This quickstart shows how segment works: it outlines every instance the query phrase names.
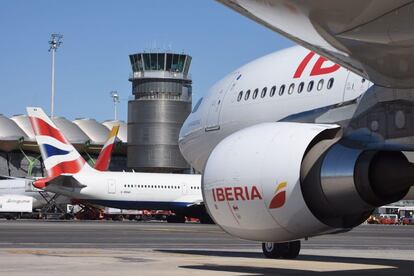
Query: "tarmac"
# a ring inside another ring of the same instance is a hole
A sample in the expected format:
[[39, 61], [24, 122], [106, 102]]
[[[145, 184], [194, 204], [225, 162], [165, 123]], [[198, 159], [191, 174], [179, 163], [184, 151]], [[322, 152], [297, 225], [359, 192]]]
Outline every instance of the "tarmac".
[[0, 275], [118, 275], [308, 275], [313, 274], [334, 275], [414, 275], [414, 226], [363, 225], [345, 233], [315, 237], [302, 242], [301, 255], [295, 260], [267, 259], [262, 256], [260, 243], [241, 240], [228, 235], [215, 225], [205, 225], [193, 223], [173, 224], [154, 222], [70, 221], [12, 221], [0, 220]]

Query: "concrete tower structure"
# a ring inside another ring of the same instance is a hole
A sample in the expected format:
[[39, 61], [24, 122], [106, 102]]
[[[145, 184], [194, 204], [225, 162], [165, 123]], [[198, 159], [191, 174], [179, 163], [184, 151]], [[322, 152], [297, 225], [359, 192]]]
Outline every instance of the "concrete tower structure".
[[191, 111], [192, 99], [192, 81], [188, 74], [191, 62], [191, 57], [185, 54], [163, 53], [138, 53], [129, 56], [133, 72], [129, 79], [132, 83], [132, 93], [135, 99], [128, 101], [128, 130], [127, 167], [138, 171], [157, 172], [184, 172], [190, 168], [182, 156], [178, 146], [178, 137], [181, 126]]

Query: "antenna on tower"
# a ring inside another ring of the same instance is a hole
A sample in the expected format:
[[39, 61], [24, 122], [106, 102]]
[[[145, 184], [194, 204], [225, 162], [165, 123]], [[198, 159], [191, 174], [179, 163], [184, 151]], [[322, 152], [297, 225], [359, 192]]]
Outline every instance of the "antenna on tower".
[[63, 42], [62, 40], [64, 35], [55, 33], [51, 34], [51, 38], [49, 42], [48, 42], [50, 46], [48, 51], [53, 53], [52, 54], [52, 68], [51, 87], [51, 111], [50, 115], [53, 119], [54, 113], [54, 107], [55, 87], [55, 55], [56, 51], [60, 46]]
[[111, 90], [110, 95], [113, 101], [114, 105], [114, 119], [116, 122], [117, 118], [117, 105], [120, 101], [118, 92], [116, 91], [112, 91]]

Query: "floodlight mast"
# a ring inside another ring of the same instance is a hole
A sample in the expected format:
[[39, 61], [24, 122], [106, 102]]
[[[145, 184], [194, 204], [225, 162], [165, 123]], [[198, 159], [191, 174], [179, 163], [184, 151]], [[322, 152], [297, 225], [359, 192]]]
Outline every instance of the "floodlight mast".
[[117, 103], [119, 103], [120, 102], [119, 95], [117, 91], [112, 91], [111, 90], [110, 95], [113, 101], [114, 105], [114, 119], [116, 122], [117, 118]]
[[63, 43], [62, 38], [63, 40], [63, 35], [55, 33], [51, 35], [51, 39], [49, 42], [50, 47], [49, 48], [49, 52], [52, 52], [52, 67], [51, 86], [51, 111], [50, 116], [54, 118], [54, 107], [55, 87], [55, 54], [58, 47]]

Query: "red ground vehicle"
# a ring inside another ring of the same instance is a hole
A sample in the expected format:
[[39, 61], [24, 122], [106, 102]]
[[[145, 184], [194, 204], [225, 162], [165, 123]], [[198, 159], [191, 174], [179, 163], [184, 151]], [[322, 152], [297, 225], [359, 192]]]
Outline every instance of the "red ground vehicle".
[[402, 217], [401, 223], [404, 225], [414, 225], [414, 218], [410, 217], [412, 218], [408, 217], [404, 217], [403, 219]]
[[392, 225], [399, 224], [398, 214], [380, 214], [379, 219], [379, 223], [382, 224]]
[[414, 206], [408, 206], [404, 207], [401, 207], [399, 211], [399, 214], [401, 218], [400, 220], [401, 224], [406, 225], [414, 225]]

